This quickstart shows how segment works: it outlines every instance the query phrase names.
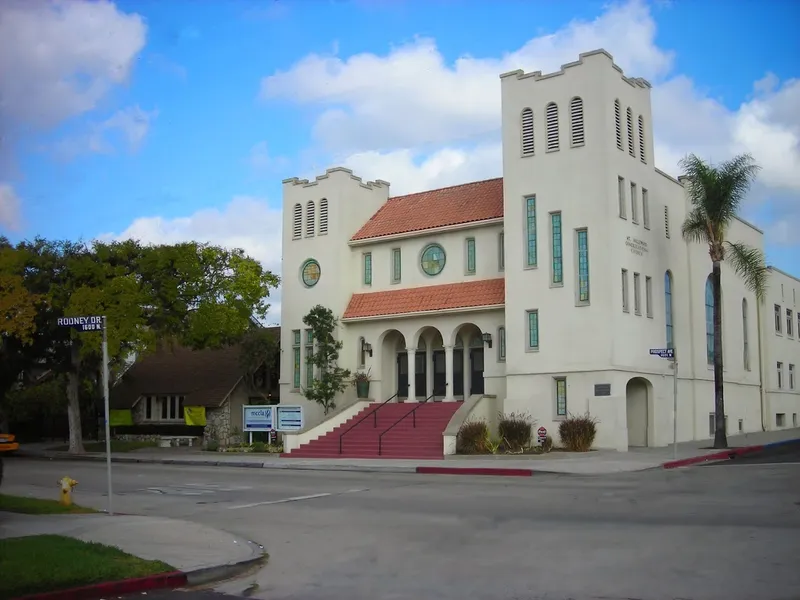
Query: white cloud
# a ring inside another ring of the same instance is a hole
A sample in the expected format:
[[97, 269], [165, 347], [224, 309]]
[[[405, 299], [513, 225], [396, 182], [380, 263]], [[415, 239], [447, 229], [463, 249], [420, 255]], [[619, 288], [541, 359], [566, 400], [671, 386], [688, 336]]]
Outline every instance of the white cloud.
[[286, 167], [288, 160], [284, 157], [271, 155], [266, 141], [261, 141], [254, 145], [251, 149], [248, 159], [248, 163], [255, 174], [261, 175], [270, 174], [279, 169]]
[[[517, 69], [551, 72], [589, 50], [605, 47], [628, 75], [648, 78], [654, 85], [652, 94], [657, 165], [669, 173], [678, 174], [677, 160], [691, 152], [716, 162], [748, 150], [763, 167], [759, 180], [770, 189], [793, 192], [796, 206], [800, 187], [800, 80], [779, 81], [773, 74], [754, 84], [752, 97], [732, 110], [688, 78], [673, 71], [673, 53], [656, 45], [656, 24], [647, 5], [637, 0], [614, 5], [593, 21], [573, 21], [554, 33], [539, 36], [503, 56], [482, 58], [463, 56], [449, 65], [431, 39], [420, 39], [392, 50], [386, 55], [362, 54], [343, 59], [333, 56], [309, 55], [285, 71], [263, 78], [260, 97], [284, 99], [317, 108], [319, 112], [313, 133], [324, 146], [335, 151], [337, 162], [354, 168], [360, 176], [386, 179], [392, 183], [395, 194], [502, 174], [500, 152], [495, 155], [500, 123], [500, 73]], [[785, 201], [774, 208], [787, 208]]]
[[69, 159], [86, 152], [108, 154], [115, 152], [115, 148], [121, 143], [130, 152], [138, 151], [149, 131], [151, 123], [158, 115], [157, 111], [145, 111], [137, 105], [121, 109], [106, 120], [90, 124], [88, 131], [82, 135], [63, 139], [55, 144], [55, 152], [63, 158]]
[[146, 25], [140, 15], [123, 13], [112, 3], [105, 0], [94, 2], [79, 0], [4, 0], [0, 5], [0, 95], [3, 99], [2, 110], [3, 121], [16, 120], [42, 127], [54, 126], [65, 119], [92, 110], [112, 87], [126, 82], [138, 54], [145, 44]]
[[[249, 196], [236, 196], [221, 210], [214, 208], [202, 209], [189, 216], [167, 219], [158, 216], [138, 218], [126, 229], [120, 233], [103, 234], [99, 239], [136, 239], [144, 243], [157, 244], [168, 244], [191, 240], [219, 245], [229, 248], [242, 248], [251, 256], [261, 262], [264, 267], [279, 275], [281, 266], [281, 244], [282, 214], [280, 210], [271, 208], [265, 200]], [[280, 323], [280, 289], [270, 297], [271, 306], [268, 318], [269, 322]]]
[[8, 184], [0, 183], [0, 230], [5, 229], [12, 231], [18, 231], [21, 226], [21, 212], [20, 208], [21, 204], [20, 200], [13, 188]]

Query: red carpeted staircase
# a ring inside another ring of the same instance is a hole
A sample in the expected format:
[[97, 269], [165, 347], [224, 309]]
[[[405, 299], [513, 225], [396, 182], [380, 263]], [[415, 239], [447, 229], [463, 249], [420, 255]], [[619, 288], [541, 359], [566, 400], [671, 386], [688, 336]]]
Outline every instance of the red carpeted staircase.
[[[393, 403], [383, 404], [373, 403], [332, 431], [281, 456], [291, 458], [372, 458], [443, 459], [443, 433], [453, 415], [461, 405], [457, 402]], [[379, 435], [384, 432], [380, 452], [379, 456]], [[342, 441], [342, 454], [339, 453], [340, 438], [345, 431]], [[416, 408], [415, 415], [409, 414]], [[395, 423], [405, 416], [399, 423]]]

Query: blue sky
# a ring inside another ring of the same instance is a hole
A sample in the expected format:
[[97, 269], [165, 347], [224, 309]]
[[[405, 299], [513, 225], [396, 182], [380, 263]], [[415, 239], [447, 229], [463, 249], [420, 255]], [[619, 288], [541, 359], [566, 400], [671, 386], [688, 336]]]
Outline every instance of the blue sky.
[[628, 74], [652, 81], [658, 167], [677, 174], [676, 160], [688, 151], [719, 161], [741, 150], [751, 151], [765, 168], [744, 215], [769, 233], [768, 259], [777, 266], [800, 276], [800, 250], [791, 226], [800, 224], [800, 67], [800, 42], [793, 28], [800, 16], [800, 4], [794, 1], [702, 0], [609, 3], [593, 1], [362, 0], [106, 2], [9, 0], [0, 6], [0, 94], [8, 99], [0, 109], [0, 124], [6, 132], [0, 152], [0, 231], [15, 240], [36, 235], [70, 238], [129, 235], [156, 242], [194, 237], [243, 246], [271, 268], [279, 269], [280, 179], [293, 176], [310, 176], [338, 163], [352, 167], [361, 176], [391, 180], [394, 194], [499, 175], [499, 73], [513, 68], [552, 70], [581, 52], [604, 46]]

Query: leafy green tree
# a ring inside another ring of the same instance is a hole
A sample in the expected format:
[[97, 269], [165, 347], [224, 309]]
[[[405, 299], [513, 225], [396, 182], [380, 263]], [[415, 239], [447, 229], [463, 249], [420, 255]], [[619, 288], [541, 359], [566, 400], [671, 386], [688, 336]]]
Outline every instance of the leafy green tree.
[[266, 394], [272, 387], [272, 379], [275, 375], [275, 368], [279, 352], [279, 341], [273, 330], [258, 326], [254, 326], [246, 332], [241, 342], [240, 364], [247, 384], [251, 392], [260, 394], [266, 399]]
[[303, 396], [308, 399], [316, 402], [322, 406], [326, 415], [334, 408], [336, 395], [345, 391], [350, 377], [350, 371], [338, 366], [339, 353], [344, 344], [335, 338], [334, 333], [338, 325], [338, 321], [331, 310], [321, 305], [317, 305], [311, 309], [303, 319], [304, 324], [311, 329], [314, 342], [314, 349], [309, 361], [310, 365], [318, 370], [318, 376], [314, 378], [311, 386], [302, 389]]
[[681, 160], [681, 167], [688, 182], [687, 187], [691, 208], [682, 226], [684, 240], [707, 245], [712, 264], [711, 278], [714, 298], [713, 317], [714, 334], [713, 355], [715, 399], [715, 425], [714, 448], [728, 448], [724, 414], [723, 368], [721, 263], [725, 260], [743, 280], [748, 289], [755, 293], [760, 301], [763, 297], [767, 282], [767, 272], [764, 255], [760, 249], [728, 239], [730, 226], [737, 217], [743, 201], [760, 168], [749, 154], [743, 154], [715, 166], [708, 164], [693, 154]]

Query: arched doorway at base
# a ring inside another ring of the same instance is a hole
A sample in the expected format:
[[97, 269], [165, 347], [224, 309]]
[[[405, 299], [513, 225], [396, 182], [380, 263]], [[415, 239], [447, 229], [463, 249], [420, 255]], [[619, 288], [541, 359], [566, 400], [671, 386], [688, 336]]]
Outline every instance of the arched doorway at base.
[[647, 379], [640, 377], [634, 377], [627, 382], [626, 389], [626, 414], [628, 437], [628, 446], [633, 447], [647, 447], [651, 440], [650, 426], [651, 394], [652, 386]]

